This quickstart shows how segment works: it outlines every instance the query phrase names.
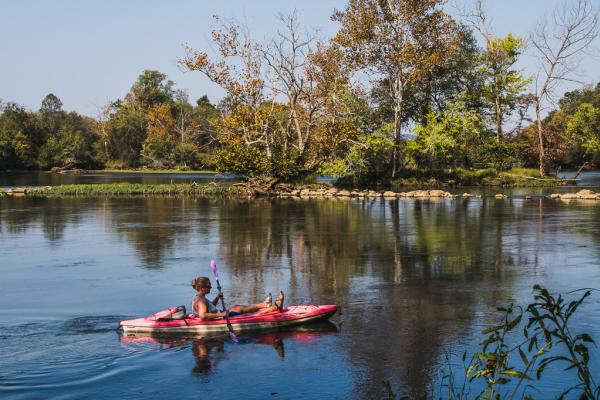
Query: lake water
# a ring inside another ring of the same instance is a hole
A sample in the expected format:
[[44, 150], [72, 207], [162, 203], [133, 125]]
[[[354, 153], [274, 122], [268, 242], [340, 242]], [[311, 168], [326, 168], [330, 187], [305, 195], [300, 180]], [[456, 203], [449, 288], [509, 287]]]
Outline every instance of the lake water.
[[[247, 398], [252, 399], [383, 398], [383, 380], [389, 380], [394, 388], [414, 396], [440, 389], [440, 377], [452, 364], [455, 369], [463, 352], [474, 353], [483, 337], [478, 331], [496, 321], [495, 307], [512, 302], [525, 305], [531, 300], [532, 285], [538, 283], [563, 293], [584, 287], [600, 287], [600, 203], [555, 201], [543, 198], [499, 200], [491, 198], [429, 201], [411, 200], [211, 200], [187, 198], [46, 198], [6, 197], [0, 200], [0, 399], [76, 399]], [[342, 312], [333, 318], [333, 322], [284, 331], [241, 335], [240, 345], [231, 343], [226, 337], [124, 340], [115, 330], [119, 320], [145, 316], [172, 305], [189, 304], [194, 292], [188, 284], [194, 276], [209, 275], [209, 260], [217, 259], [228, 304], [262, 300], [267, 291], [285, 290], [288, 304], [340, 304]], [[589, 332], [600, 341], [600, 293], [594, 293], [584, 305], [572, 329]], [[534, 398], [552, 398], [574, 378], [555, 367], [537, 387]], [[592, 365], [597, 373], [600, 369], [598, 351], [592, 350]]]

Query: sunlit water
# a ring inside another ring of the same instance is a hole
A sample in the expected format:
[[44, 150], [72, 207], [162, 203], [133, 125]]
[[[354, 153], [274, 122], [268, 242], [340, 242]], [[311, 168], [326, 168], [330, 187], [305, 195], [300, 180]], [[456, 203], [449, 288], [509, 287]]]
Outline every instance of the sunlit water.
[[[0, 198], [0, 399], [55, 399], [268, 398], [383, 398], [383, 381], [389, 379], [394, 388], [414, 396], [442, 389], [440, 376], [452, 366], [457, 369], [463, 351], [473, 354], [483, 337], [478, 331], [497, 320], [496, 306], [512, 302], [525, 305], [531, 298], [531, 286], [537, 282], [561, 293], [584, 287], [600, 287], [600, 204], [592, 202], [565, 203], [542, 198], [501, 200], [491, 198], [430, 201], [408, 200], [201, 200], [189, 198], [42, 198]], [[173, 305], [188, 304], [193, 294], [188, 282], [197, 275], [209, 275], [209, 261], [214, 258], [218, 263], [228, 304], [259, 300], [269, 291], [285, 290], [288, 303], [339, 304], [343, 312], [333, 318], [334, 325], [324, 324], [285, 331], [242, 335], [240, 344], [232, 344], [226, 337], [125, 340], [114, 331], [121, 319], [144, 316]], [[573, 330], [589, 332], [600, 340], [600, 291], [585, 302]], [[552, 398], [573, 380], [573, 376], [554, 368], [532, 393], [537, 398]], [[596, 349], [591, 360], [596, 373], [600, 367]]]

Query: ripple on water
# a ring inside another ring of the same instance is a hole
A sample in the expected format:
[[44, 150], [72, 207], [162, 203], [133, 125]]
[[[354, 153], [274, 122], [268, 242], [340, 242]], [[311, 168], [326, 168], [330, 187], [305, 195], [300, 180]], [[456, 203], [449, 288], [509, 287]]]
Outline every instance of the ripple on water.
[[132, 364], [126, 367], [119, 362], [124, 358], [135, 357], [137, 352], [114, 345], [116, 340], [116, 329], [120, 320], [128, 317], [118, 316], [84, 316], [62, 321], [47, 321], [10, 325], [6, 324], [0, 325], [0, 335], [3, 350], [0, 354], [0, 398], [3, 392], [13, 398], [29, 398], [38, 396], [41, 391], [56, 389], [60, 391], [64, 389], [88, 385], [126, 372]]

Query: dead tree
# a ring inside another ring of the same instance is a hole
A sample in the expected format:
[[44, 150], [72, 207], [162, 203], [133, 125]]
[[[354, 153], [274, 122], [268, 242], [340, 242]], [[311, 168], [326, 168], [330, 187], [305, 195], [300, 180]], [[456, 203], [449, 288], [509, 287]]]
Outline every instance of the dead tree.
[[537, 26], [530, 39], [539, 59], [539, 69], [535, 81], [535, 110], [538, 135], [539, 169], [541, 176], [546, 176], [546, 161], [544, 145], [544, 127], [542, 123], [542, 114], [546, 108], [546, 103], [555, 103], [558, 87], [565, 82], [579, 82], [575, 79], [576, 73], [575, 56], [585, 51], [598, 35], [599, 22], [598, 17], [598, 9], [592, 5], [591, 0], [574, 0], [556, 9], [552, 16], [554, 23], [550, 25], [545, 21], [541, 21]]

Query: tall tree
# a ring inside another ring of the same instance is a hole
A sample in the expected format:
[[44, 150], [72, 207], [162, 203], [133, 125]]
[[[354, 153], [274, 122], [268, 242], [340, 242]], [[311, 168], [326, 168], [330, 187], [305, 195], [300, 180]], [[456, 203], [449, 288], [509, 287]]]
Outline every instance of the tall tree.
[[394, 133], [395, 149], [392, 162], [392, 177], [400, 169], [401, 163], [400, 156], [405, 94], [408, 88], [433, 69], [441, 65], [447, 60], [457, 47], [456, 34], [456, 25], [453, 19], [442, 10], [443, 0], [350, 0], [343, 11], [336, 11], [333, 15], [333, 19], [342, 25], [334, 40], [345, 49], [348, 59], [356, 68], [374, 72], [389, 81], [388, 94], [392, 100], [394, 112]]
[[155, 106], [164, 103], [173, 101], [175, 93], [173, 88], [174, 84], [172, 80], [167, 80], [167, 75], [155, 70], [144, 70], [138, 77], [136, 81], [132, 86], [129, 92], [125, 97], [125, 104], [134, 106], [146, 111]]
[[[251, 37], [248, 30], [233, 22], [223, 22], [215, 15], [215, 19], [219, 26], [212, 33], [213, 40], [218, 47], [219, 55], [214, 60], [204, 51], [196, 50], [188, 45], [186, 49], [186, 55], [180, 62], [187, 70], [200, 72], [210, 80], [225, 90], [227, 103], [224, 111], [226, 115], [230, 117], [228, 122], [221, 124], [222, 133], [220, 138], [228, 140], [227, 136], [235, 138], [235, 142], [249, 148], [263, 148], [270, 162], [272, 155], [273, 140], [269, 125], [265, 121], [269, 119], [272, 113], [267, 111], [265, 116], [265, 108], [261, 106], [267, 101], [271, 100], [266, 92], [263, 71], [262, 58], [255, 42]], [[241, 125], [231, 124], [232, 120]]]
[[482, 71], [485, 78], [484, 92], [488, 100], [492, 104], [496, 136], [498, 143], [503, 137], [504, 132], [503, 125], [507, 117], [510, 113], [519, 103], [521, 96], [530, 82], [530, 79], [526, 78], [521, 71], [513, 68], [524, 48], [524, 40], [509, 33], [505, 38], [489, 38], [486, 42], [486, 47], [482, 57]]
[[598, 15], [599, 11], [589, 0], [573, 0], [556, 9], [553, 15], [554, 25], [548, 25], [545, 20], [540, 22], [531, 37], [531, 42], [538, 55], [540, 65], [540, 69], [535, 78], [535, 112], [538, 137], [537, 136], [539, 171], [543, 177], [546, 173], [545, 134], [542, 114], [546, 109], [548, 102], [553, 102], [556, 98], [556, 91], [561, 83], [572, 80], [576, 68], [573, 62], [574, 58], [588, 47], [598, 35], [599, 21]]
[[40, 109], [40, 113], [44, 114], [49, 113], [55, 113], [62, 112], [63, 103], [59, 98], [52, 93], [48, 93], [42, 101]]
[[514, 67], [526, 47], [525, 42], [522, 38], [515, 36], [510, 33], [504, 37], [497, 37], [491, 28], [481, 0], [477, 0], [475, 10], [468, 12], [462, 11], [463, 18], [482, 36], [485, 46], [480, 56], [480, 72], [484, 83], [482, 92], [492, 112], [497, 142], [502, 139], [504, 133], [503, 126], [509, 114], [521, 105], [527, 96], [523, 95], [531, 79], [525, 76], [522, 70]]

